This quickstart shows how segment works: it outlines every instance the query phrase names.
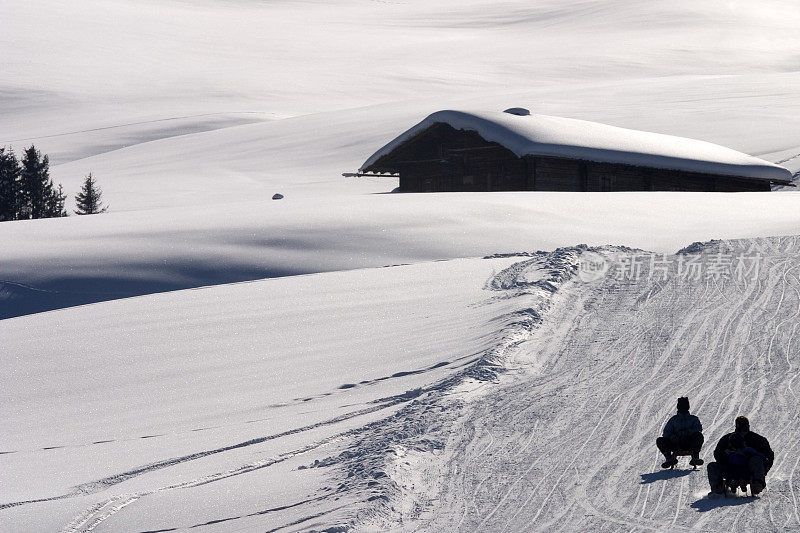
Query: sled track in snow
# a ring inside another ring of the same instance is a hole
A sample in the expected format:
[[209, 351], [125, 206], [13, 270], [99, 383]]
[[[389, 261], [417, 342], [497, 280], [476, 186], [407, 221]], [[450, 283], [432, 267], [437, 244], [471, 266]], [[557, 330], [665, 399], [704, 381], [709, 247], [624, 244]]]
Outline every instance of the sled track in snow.
[[[610, 274], [588, 284], [575, 277], [565, 279], [524, 340], [511, 346], [501, 359], [500, 377], [484, 394], [422, 398], [406, 409], [394, 430], [396, 449], [405, 449], [424, 439], [438, 444], [416, 447], [417, 469], [402, 466], [401, 453], [384, 467], [395, 475], [382, 486], [386, 499], [359, 513], [362, 526], [399, 530], [520, 531], [582, 530], [599, 531], [729, 531], [734, 529], [770, 531], [800, 528], [800, 479], [797, 456], [800, 439], [800, 402], [797, 395], [798, 327], [800, 320], [800, 238], [789, 237], [696, 244], [666, 259], [673, 264], [696, 257], [707, 267], [720, 257], [743, 258], [761, 263], [756, 275], [724, 278], [703, 273], [696, 279], [650, 271], [646, 261], [637, 280]], [[704, 426], [706, 441], [701, 455], [708, 463], [718, 439], [730, 430], [738, 413], [749, 416], [755, 430], [769, 438], [777, 454], [763, 497], [753, 500], [709, 500], [706, 471], [662, 471], [654, 441], [673, 409], [677, 396], [688, 395]], [[536, 259], [518, 264], [490, 282], [496, 289], [516, 291], [523, 309], [531, 304], [524, 283], [514, 283]], [[600, 251], [612, 265], [639, 252], [608, 248]], [[415, 423], [417, 435], [407, 433]]]

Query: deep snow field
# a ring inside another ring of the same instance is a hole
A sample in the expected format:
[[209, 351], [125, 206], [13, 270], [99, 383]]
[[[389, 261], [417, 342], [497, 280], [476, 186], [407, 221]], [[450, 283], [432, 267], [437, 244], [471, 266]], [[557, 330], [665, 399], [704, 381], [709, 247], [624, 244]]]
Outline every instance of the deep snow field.
[[[100, 216], [0, 223], [0, 472], [0, 531], [520, 531], [668, 531], [791, 530], [800, 528], [796, 327], [800, 310], [800, 196], [792, 189], [763, 193], [552, 193], [388, 194], [397, 184], [392, 178], [343, 178], [391, 139], [437, 109], [526, 107], [542, 113], [712, 141], [800, 171], [800, 14], [794, 1], [477, 0], [328, 2], [232, 0], [35, 0], [0, 6], [0, 144], [20, 151], [32, 143], [51, 157], [51, 175], [73, 196], [89, 171], [98, 179], [110, 211]], [[680, 395], [688, 395], [706, 428], [705, 460], [737, 414], [746, 414], [776, 450], [776, 464], [760, 499], [708, 500], [704, 470], [661, 472], [654, 441]], [[637, 254], [659, 253], [678, 264], [681, 247], [712, 240], [689, 250], [692, 254], [758, 257], [762, 268], [748, 278], [653, 276], [646, 260], [639, 278], [581, 279], [579, 266], [590, 255], [616, 267]]]

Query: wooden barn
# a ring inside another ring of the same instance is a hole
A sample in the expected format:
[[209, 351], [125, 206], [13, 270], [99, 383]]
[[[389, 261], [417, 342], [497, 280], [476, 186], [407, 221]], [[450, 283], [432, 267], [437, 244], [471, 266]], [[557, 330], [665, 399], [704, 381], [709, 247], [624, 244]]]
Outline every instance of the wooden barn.
[[724, 191], [771, 191], [771, 185], [790, 185], [792, 176], [788, 169], [740, 152], [703, 141], [621, 128], [579, 120], [532, 114], [519, 107], [501, 112], [440, 111], [431, 115], [392, 141], [369, 158], [359, 170], [360, 174], [399, 174], [399, 190], [406, 192], [482, 191]]

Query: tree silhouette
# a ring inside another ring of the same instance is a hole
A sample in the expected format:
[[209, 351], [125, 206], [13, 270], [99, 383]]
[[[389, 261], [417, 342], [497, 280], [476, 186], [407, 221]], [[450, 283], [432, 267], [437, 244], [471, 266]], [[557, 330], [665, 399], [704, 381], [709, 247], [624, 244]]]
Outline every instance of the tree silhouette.
[[20, 162], [11, 149], [0, 148], [0, 221], [60, 217], [67, 217], [65, 206], [66, 196], [61, 185], [56, 190], [49, 175], [49, 159], [47, 155], [43, 156], [33, 145], [24, 151]]
[[40, 152], [33, 146], [25, 150], [22, 158], [21, 181], [21, 206], [18, 219], [33, 219], [66, 216], [63, 206], [65, 197], [60, 187], [58, 191], [54, 189], [52, 180], [49, 175], [49, 159], [47, 155], [42, 156]]
[[83, 184], [81, 192], [75, 196], [77, 210], [74, 212], [79, 215], [84, 215], [102, 213], [106, 211], [108, 207], [103, 207], [101, 200], [102, 193], [91, 173], [86, 176]]
[[21, 187], [19, 162], [13, 150], [0, 147], [0, 221], [16, 220], [19, 216]]

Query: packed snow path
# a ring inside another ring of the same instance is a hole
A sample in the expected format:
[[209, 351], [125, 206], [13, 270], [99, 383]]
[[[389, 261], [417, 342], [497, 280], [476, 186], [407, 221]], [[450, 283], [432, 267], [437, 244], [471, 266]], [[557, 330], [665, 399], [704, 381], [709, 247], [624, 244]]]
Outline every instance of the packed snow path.
[[[497, 383], [475, 389], [468, 382], [410, 411], [386, 431], [403, 437], [414, 424], [431, 446], [419, 446], [419, 436], [401, 438], [387, 467], [391, 480], [383, 485], [388, 503], [365, 510], [363, 525], [407, 530], [512, 531], [653, 531], [770, 531], [800, 528], [799, 413], [797, 335], [800, 306], [800, 242], [795, 238], [719, 243], [690, 247], [688, 255], [656, 257], [656, 271], [650, 270], [650, 254], [640, 255], [641, 271], [637, 278], [627, 261], [637, 253], [606, 249], [600, 252], [612, 268], [599, 280], [585, 282], [577, 275], [561, 285], [542, 321], [529, 323], [530, 339], [511, 347], [501, 359], [506, 371]], [[750, 418], [753, 430], [768, 437], [777, 455], [768, 478], [768, 488], [759, 499], [709, 499], [705, 468], [692, 473], [683, 458], [678, 469], [664, 472], [654, 443], [668, 417], [674, 414], [676, 397], [687, 395], [704, 426], [706, 441], [701, 456], [709, 463], [718, 438], [732, 430], [734, 417], [742, 413]], [[523, 301], [530, 300], [532, 292], [513, 280], [525, 275], [525, 269], [508, 269], [512, 279], [502, 281]], [[678, 275], [679, 262], [684, 271], [693, 257], [699, 258], [701, 267], [685, 275]], [[664, 268], [672, 269], [662, 281]]]

